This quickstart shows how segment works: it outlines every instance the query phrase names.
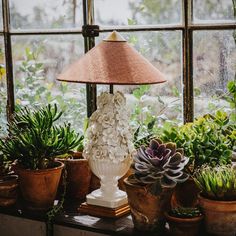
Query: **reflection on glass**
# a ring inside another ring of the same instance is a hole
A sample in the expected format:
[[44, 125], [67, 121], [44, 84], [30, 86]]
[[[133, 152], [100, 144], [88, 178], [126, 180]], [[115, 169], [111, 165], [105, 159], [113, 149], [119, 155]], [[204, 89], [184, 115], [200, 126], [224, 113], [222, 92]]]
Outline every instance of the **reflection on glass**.
[[227, 85], [229, 81], [234, 80], [235, 76], [236, 66], [236, 52], [235, 39], [233, 37], [233, 31], [227, 30], [221, 31], [208, 31], [194, 32], [194, 51], [193, 64], [194, 72], [193, 76], [194, 80], [195, 104], [195, 116], [196, 116], [208, 113], [213, 113], [217, 110], [222, 108], [226, 110], [227, 112], [231, 112], [230, 106], [226, 99]]
[[14, 71], [15, 93], [16, 107], [27, 106], [37, 107], [51, 103], [57, 103], [64, 112], [64, 120], [71, 122], [73, 127], [82, 132], [83, 126], [83, 122], [86, 116], [86, 108], [85, 85], [70, 83], [56, 81], [56, 76], [68, 65], [80, 57], [83, 53], [83, 40], [82, 36], [74, 36], [68, 35], [58, 36], [17, 36], [13, 37], [13, 49]]
[[181, 1], [177, 0], [123, 0], [94, 0], [95, 8], [95, 20], [96, 24], [107, 26], [118, 25], [130, 25], [135, 24], [139, 25], [154, 24], [160, 24], [181, 23]]
[[0, 1], [0, 31], [4, 30], [3, 29], [3, 24], [2, 11], [2, 1]]
[[[166, 75], [167, 82], [162, 84], [152, 85], [130, 86], [114, 86], [114, 89], [124, 92], [127, 98], [128, 106], [132, 114], [132, 125], [136, 127], [141, 124], [147, 127], [147, 124], [153, 120], [153, 119], [157, 121], [157, 125], [162, 125], [165, 121], [182, 122], [182, 108], [181, 68], [181, 32], [133, 32], [131, 33], [122, 33], [122, 36], [156, 67]], [[107, 35], [101, 34], [98, 41], [102, 40]]]
[[210, 20], [208, 21], [227, 20], [234, 20], [235, 22], [233, 7], [233, 1], [235, 0], [195, 0], [193, 1], [194, 21], [197, 22], [203, 21]]
[[5, 65], [4, 48], [3, 39], [1, 36], [0, 41], [0, 137], [4, 135], [6, 131], [6, 121], [7, 123], [6, 114], [7, 94], [6, 87], [6, 74]]
[[22, 0], [10, 0], [11, 27], [17, 29], [56, 28], [60, 28], [81, 27], [82, 23], [82, 0], [77, 0], [73, 1], [67, 0], [33, 0], [35, 1], [29, 0], [24, 0], [22, 3]]

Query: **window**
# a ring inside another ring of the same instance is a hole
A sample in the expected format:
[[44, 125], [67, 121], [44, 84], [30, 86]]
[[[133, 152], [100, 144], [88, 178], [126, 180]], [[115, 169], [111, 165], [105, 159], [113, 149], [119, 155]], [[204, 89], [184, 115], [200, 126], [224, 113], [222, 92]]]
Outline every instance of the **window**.
[[[24, 4], [19, 0], [3, 0], [0, 9], [4, 15], [0, 19], [0, 58], [1, 62], [0, 93], [0, 119], [2, 130], [6, 121], [6, 117], [10, 118], [11, 114], [21, 106], [38, 106], [50, 102], [56, 102], [65, 113], [64, 117], [71, 122], [76, 129], [82, 130], [83, 126], [82, 120], [86, 117], [86, 106], [88, 115], [95, 109], [96, 86], [90, 85], [74, 84], [57, 82], [55, 79], [65, 66], [78, 58], [86, 51], [104, 38], [108, 32], [119, 30], [127, 40], [156, 67], [166, 74], [168, 82], [161, 85], [134, 87], [114, 86], [114, 90], [119, 89], [126, 93], [129, 102], [134, 107], [139, 104], [133, 111], [141, 119], [147, 118], [148, 114], [159, 117], [160, 122], [168, 120], [179, 122], [185, 122], [192, 121], [195, 116], [214, 111], [219, 108], [230, 109], [223, 95], [226, 90], [227, 82], [235, 78], [236, 53], [235, 40], [236, 19], [235, 0], [181, 0], [84, 0], [62, 0], [56, 1], [50, 0], [36, 1], [24, 0]], [[100, 26], [99, 37], [82, 37], [82, 28], [83, 24], [96, 24]], [[98, 92], [108, 90], [109, 86], [103, 86], [97, 85]]]

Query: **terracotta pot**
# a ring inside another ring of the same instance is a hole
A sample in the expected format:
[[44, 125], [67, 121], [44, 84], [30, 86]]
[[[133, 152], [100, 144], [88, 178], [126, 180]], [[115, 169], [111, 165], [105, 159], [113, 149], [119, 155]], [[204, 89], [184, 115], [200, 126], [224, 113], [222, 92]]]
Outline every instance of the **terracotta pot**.
[[170, 235], [177, 236], [195, 236], [199, 235], [200, 227], [202, 222], [203, 216], [204, 215], [192, 218], [182, 218], [171, 216], [167, 213], [165, 213], [165, 215], [169, 224], [169, 229]]
[[152, 195], [149, 191], [149, 186], [145, 185], [141, 186], [142, 185], [132, 183], [127, 177], [124, 181], [131, 211], [131, 214], [135, 228], [142, 231], [164, 230], [165, 220], [164, 212], [170, 210], [170, 202], [172, 193], [172, 189], [165, 188], [159, 196]]
[[236, 201], [219, 201], [207, 199], [199, 195], [199, 202], [205, 216], [205, 221], [206, 231], [210, 234], [212, 234], [222, 236], [235, 236], [236, 234]]
[[188, 180], [183, 183], [178, 183], [174, 189], [173, 194], [171, 200], [171, 206], [172, 208], [179, 207], [195, 207], [198, 203], [198, 195], [200, 192], [200, 190], [192, 178], [190, 177]]
[[68, 160], [63, 160], [67, 173], [67, 184], [66, 197], [75, 199], [80, 201], [85, 200], [86, 196], [89, 192], [90, 188], [91, 175], [92, 175], [88, 162], [86, 159], [66, 159]]
[[17, 170], [19, 177], [19, 182], [20, 188], [23, 198], [26, 202], [28, 208], [38, 210], [47, 210], [53, 205], [62, 171], [64, 166], [63, 162], [55, 161], [56, 167], [48, 169], [37, 170], [33, 170], [25, 169], [18, 167]]
[[8, 176], [4, 176], [4, 177], [0, 179], [0, 206], [3, 207], [7, 207], [15, 204], [17, 200], [18, 186], [18, 176], [14, 175], [10, 175]]

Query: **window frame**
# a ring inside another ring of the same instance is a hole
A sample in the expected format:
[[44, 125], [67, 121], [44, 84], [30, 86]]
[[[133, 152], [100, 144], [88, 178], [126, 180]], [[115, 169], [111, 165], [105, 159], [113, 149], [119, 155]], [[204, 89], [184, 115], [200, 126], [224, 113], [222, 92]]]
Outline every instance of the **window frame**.
[[[141, 26], [137, 25], [127, 26], [115, 26], [100, 28], [98, 33], [112, 32], [114, 29], [120, 32], [149, 31], [181, 31], [182, 35], [182, 88], [183, 98], [182, 102], [183, 108], [183, 123], [192, 122], [194, 118], [194, 100], [193, 77], [193, 32], [203, 30], [226, 30], [228, 29], [235, 30], [236, 26], [235, 22], [220, 22], [208, 24], [206, 23], [194, 23], [193, 18], [193, 0], [182, 0], [182, 23], [178, 24], [154, 25], [147, 25]], [[73, 28], [66, 29], [18, 30], [10, 28], [10, 19], [9, 0], [2, 0], [3, 31], [0, 31], [0, 35], [4, 37], [5, 58], [7, 90], [7, 103], [6, 112], [8, 121], [10, 121], [14, 113], [15, 107], [14, 89], [13, 66], [11, 39], [12, 36], [23, 35], [54, 35], [73, 34], [82, 35], [82, 29]], [[87, 110], [87, 116], [89, 117], [96, 108], [96, 100], [97, 92], [96, 85], [86, 84]], [[94, 0], [83, 0], [83, 25], [94, 25]], [[95, 37], [84, 37], [84, 51], [85, 53], [93, 47], [95, 46]], [[113, 92], [113, 86], [110, 84], [110, 92]]]

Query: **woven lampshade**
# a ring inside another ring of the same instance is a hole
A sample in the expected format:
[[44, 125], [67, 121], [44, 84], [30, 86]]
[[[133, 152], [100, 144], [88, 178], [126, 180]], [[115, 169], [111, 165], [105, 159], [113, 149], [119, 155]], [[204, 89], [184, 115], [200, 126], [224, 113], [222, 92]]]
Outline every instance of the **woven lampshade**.
[[109, 36], [96, 46], [89, 51], [77, 61], [72, 64], [67, 68], [58, 76], [58, 80], [63, 81], [83, 83], [108, 84], [126, 85], [145, 84], [152, 84], [165, 82], [164, 75], [149, 62], [132, 47], [114, 30]]

